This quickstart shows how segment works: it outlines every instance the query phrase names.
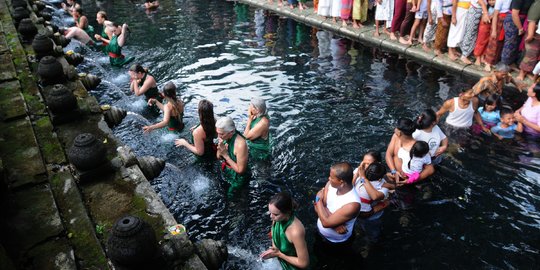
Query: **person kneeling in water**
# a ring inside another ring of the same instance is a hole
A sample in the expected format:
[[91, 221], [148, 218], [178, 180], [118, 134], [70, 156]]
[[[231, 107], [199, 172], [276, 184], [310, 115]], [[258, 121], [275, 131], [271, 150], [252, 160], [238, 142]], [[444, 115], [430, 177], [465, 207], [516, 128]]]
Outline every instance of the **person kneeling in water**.
[[173, 82], [168, 82], [164, 87], [163, 92], [166, 103], [162, 104], [159, 100], [152, 98], [148, 99], [148, 105], [150, 106], [154, 105], [164, 112], [163, 120], [160, 122], [153, 125], [143, 127], [144, 132], [146, 133], [150, 132], [155, 129], [160, 128], [167, 126], [169, 131], [173, 131], [178, 132], [182, 130], [184, 126], [182, 119], [183, 119], [184, 105], [183, 101], [177, 98], [176, 93], [176, 87]]
[[107, 44], [104, 50], [109, 56], [110, 64], [113, 66], [120, 67], [134, 60], [134, 57], [126, 57], [122, 54], [121, 50], [125, 43], [127, 38], [127, 32], [129, 32], [128, 24], [123, 24], [121, 28], [118, 24], [113, 22], [111, 26], [107, 26], [106, 32], [109, 37], [109, 40], [102, 38], [100, 40]]

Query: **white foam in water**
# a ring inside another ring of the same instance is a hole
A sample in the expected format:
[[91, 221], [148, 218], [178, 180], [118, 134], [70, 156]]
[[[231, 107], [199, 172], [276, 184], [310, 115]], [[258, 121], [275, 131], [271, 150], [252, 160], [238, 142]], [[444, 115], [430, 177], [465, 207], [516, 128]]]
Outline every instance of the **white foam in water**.
[[196, 176], [192, 184], [192, 188], [195, 194], [196, 193], [200, 194], [204, 191], [208, 190], [209, 186], [209, 179], [206, 177], [202, 175], [197, 175], [199, 176]]
[[179, 135], [174, 133], [164, 133], [160, 138], [161, 143], [172, 143], [174, 140], [179, 138]]
[[265, 63], [269, 62], [274, 61], [278, 58], [273, 56], [267, 56], [269, 57], [264, 57], [252, 60], [252, 62], [257, 63]]
[[147, 105], [147, 102], [145, 100], [139, 99], [134, 101], [128, 105], [131, 111], [140, 111], [144, 109]]
[[129, 83], [129, 75], [126, 73], [120, 73], [122, 74], [117, 74], [117, 75], [111, 78], [111, 80], [114, 84], [118, 85], [127, 84], [128, 81]]
[[276, 258], [273, 259], [263, 260], [259, 258], [259, 254], [253, 254], [251, 251], [237, 247], [231, 246], [227, 246], [230, 257], [231, 255], [240, 259], [244, 261], [249, 265], [249, 269], [273, 270], [281, 269], [281, 266]]

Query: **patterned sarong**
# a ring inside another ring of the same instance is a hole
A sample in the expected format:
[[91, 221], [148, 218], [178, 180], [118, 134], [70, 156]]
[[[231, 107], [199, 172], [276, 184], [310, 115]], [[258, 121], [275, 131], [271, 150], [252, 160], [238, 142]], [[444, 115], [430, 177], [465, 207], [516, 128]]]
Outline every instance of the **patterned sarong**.
[[518, 35], [518, 30], [512, 19], [512, 16], [507, 16], [503, 22], [503, 26], [505, 33], [504, 39], [504, 43], [501, 55], [501, 62], [507, 65], [509, 65], [515, 62], [518, 56], [519, 50], [518, 52], [519, 44], [521, 40], [521, 36]]
[[540, 56], [540, 34], [535, 33], [532, 41], [530, 42], [526, 42], [525, 45], [525, 55], [519, 67], [522, 70], [529, 73], [532, 72], [535, 66], [538, 61], [538, 57]]
[[486, 49], [484, 53], [485, 57], [485, 62], [491, 65], [495, 65], [500, 60], [503, 43], [503, 39], [500, 38], [500, 33], [503, 29], [503, 22], [506, 17], [507, 13], [502, 13], [504, 14], [499, 14], [497, 22], [496, 30], [496, 34], [497, 32], [496, 38], [489, 38], [489, 41]]
[[491, 29], [491, 25], [490, 23], [486, 23], [481, 21], [479, 25], [477, 38], [476, 41], [476, 45], [473, 53], [475, 57], [479, 57], [483, 55], [485, 51], [489, 41], [489, 38]]
[[475, 47], [476, 43], [479, 24], [482, 16], [482, 8], [476, 8], [471, 6], [468, 11], [465, 24], [465, 33], [462, 41], [460, 46], [463, 56], [468, 57], [473, 51]]
[[[443, 17], [438, 18], [438, 20], [435, 40], [434, 45], [435, 50], [438, 50], [443, 51], [446, 47], [448, 34], [451, 22], [452, 15], [443, 14]], [[443, 20], [448, 24], [445, 26], [443, 25], [442, 20]]]

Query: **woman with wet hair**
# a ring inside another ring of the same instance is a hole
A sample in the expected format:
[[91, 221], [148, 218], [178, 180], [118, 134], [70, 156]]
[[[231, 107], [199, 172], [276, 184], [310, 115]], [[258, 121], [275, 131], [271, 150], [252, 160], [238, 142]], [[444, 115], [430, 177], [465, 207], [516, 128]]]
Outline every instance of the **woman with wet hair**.
[[429, 146], [429, 152], [432, 159], [432, 164], [439, 164], [442, 160], [442, 155], [446, 150], [448, 146], [448, 138], [442, 131], [437, 124], [437, 120], [436, 113], [431, 109], [425, 109], [416, 119], [416, 131], [412, 135], [414, 139], [418, 141], [422, 141], [426, 142]]
[[175, 140], [175, 145], [178, 147], [185, 147], [198, 157], [209, 159], [215, 158], [216, 152], [216, 147], [213, 140], [217, 137], [215, 127], [215, 121], [213, 109], [213, 104], [205, 99], [199, 102], [198, 107], [198, 111], [200, 123], [197, 125], [191, 128], [191, 140], [194, 144], [190, 144], [186, 139], [179, 139]]
[[169, 82], [164, 86], [163, 93], [165, 102], [163, 104], [158, 100], [154, 98], [150, 98], [148, 101], [148, 106], [156, 106], [165, 113], [161, 122], [152, 125], [142, 127], [145, 133], [150, 132], [155, 129], [160, 128], [167, 126], [168, 130], [174, 132], [178, 132], [182, 130], [184, 126], [183, 119], [184, 108], [184, 104], [182, 100], [178, 99], [176, 93], [176, 87], [173, 82]]
[[100, 40], [107, 44], [104, 50], [109, 56], [110, 64], [116, 67], [121, 67], [124, 65], [129, 63], [135, 59], [132, 57], [125, 57], [122, 53], [122, 48], [125, 44], [127, 40], [127, 32], [129, 32], [128, 24], [124, 24], [121, 26], [113, 22], [112, 24], [107, 26], [106, 31], [109, 39], [101, 38]]
[[[412, 135], [416, 129], [416, 125], [411, 119], [402, 118], [398, 120], [392, 137], [387, 149], [385, 159], [390, 171], [388, 178], [395, 181], [396, 185], [399, 186], [407, 184], [407, 178], [402, 169], [402, 164], [408, 164], [410, 157], [410, 151], [416, 141]], [[424, 180], [435, 172], [433, 165], [431, 164], [425, 166], [418, 178], [418, 181]]]
[[309, 265], [309, 256], [307, 246], [305, 239], [305, 229], [301, 221], [295, 216], [294, 211], [296, 204], [288, 193], [284, 192], [280, 192], [272, 197], [268, 205], [269, 214], [272, 221], [271, 236], [272, 234], [272, 246], [259, 256], [264, 260], [277, 257], [281, 265], [282, 269], [306, 269]]
[[[154, 103], [148, 102], [151, 98], [159, 102], [164, 100], [159, 92], [155, 78], [150, 74], [149, 74], [148, 70], [143, 67], [139, 64], [135, 64], [130, 67], [128, 72], [130, 76], [131, 80], [130, 85], [130, 90], [137, 96], [144, 95], [147, 102], [150, 107], [157, 111], [159, 109], [153, 105]], [[170, 83], [171, 84], [174, 86], [174, 84]]]
[[254, 159], [261, 160], [268, 159], [271, 151], [270, 146], [270, 139], [269, 128], [270, 124], [265, 101], [263, 99], [253, 98], [250, 103], [248, 110], [248, 121], [243, 134], [248, 141], [249, 153]]

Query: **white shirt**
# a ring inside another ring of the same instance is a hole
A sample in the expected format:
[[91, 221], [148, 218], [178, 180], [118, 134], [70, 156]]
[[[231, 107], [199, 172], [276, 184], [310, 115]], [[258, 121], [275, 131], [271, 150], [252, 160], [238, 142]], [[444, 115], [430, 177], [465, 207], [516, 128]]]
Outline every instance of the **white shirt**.
[[413, 138], [418, 141], [423, 141], [427, 143], [428, 143], [430, 149], [429, 153], [431, 156], [435, 156], [435, 153], [439, 147], [442, 140], [443, 140], [447, 137], [446, 136], [442, 131], [436, 124], [432, 129], [432, 131], [431, 132], [427, 132], [422, 130], [416, 130], [412, 135]]
[[498, 13], [508, 13], [510, 10], [512, 0], [496, 0], [494, 8], [500, 12]]
[[409, 163], [404, 163], [402, 164], [402, 168], [403, 172], [407, 174], [411, 174], [416, 172], [420, 173], [423, 169], [424, 165], [429, 164], [431, 164], [431, 157], [428, 153], [422, 157], [412, 157], [410, 161], [410, 165], [409, 167]]
[[[345, 194], [341, 195], [337, 195], [337, 189], [329, 185], [326, 196], [326, 206], [331, 213], [334, 213], [345, 205], [351, 203], [356, 203], [360, 204], [360, 199], [357, 194], [354, 188]], [[335, 231], [334, 228], [327, 228], [323, 227], [320, 217], [317, 222], [317, 226], [321, 235], [325, 237], [328, 241], [336, 243], [343, 242], [349, 239], [353, 232], [354, 226], [356, 219], [356, 217], [344, 223], [348, 231], [344, 234], [340, 234]]]

